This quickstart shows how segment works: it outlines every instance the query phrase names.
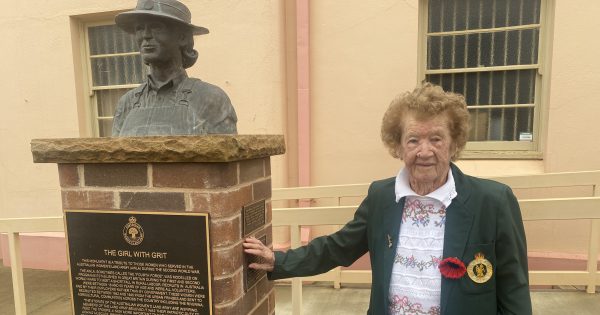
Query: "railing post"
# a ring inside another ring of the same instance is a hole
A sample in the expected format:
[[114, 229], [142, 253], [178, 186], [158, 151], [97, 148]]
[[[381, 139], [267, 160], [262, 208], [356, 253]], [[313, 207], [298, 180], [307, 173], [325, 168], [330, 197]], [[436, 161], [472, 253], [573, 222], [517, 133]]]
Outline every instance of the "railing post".
[[11, 266], [12, 279], [15, 309], [16, 315], [26, 315], [26, 305], [24, 285], [22, 264], [21, 255], [20, 238], [18, 232], [8, 231], [8, 241]]
[[[292, 278], [292, 315], [302, 315], [302, 278]], [[298, 248], [301, 244], [301, 227], [298, 225], [290, 225], [291, 241], [291, 248]]]
[[[342, 268], [340, 267], [335, 267], [335, 278], [333, 281], [333, 287], [334, 289], [338, 289], [342, 287]], [[337, 200], [337, 205], [340, 206], [342, 205], [342, 197], [338, 197]], [[342, 225], [336, 225], [336, 226], [338, 230], [342, 228], [344, 226]]]
[[341, 271], [342, 271], [341, 267], [336, 267], [335, 269], [334, 267], [335, 273], [335, 279], [333, 283], [335, 289], [340, 289], [341, 287]]
[[591, 222], [591, 227], [589, 244], [588, 257], [587, 268], [588, 276], [587, 293], [595, 293], [596, 281], [598, 253], [598, 248], [600, 244], [600, 220], [594, 218]]
[[[333, 285], [335, 289], [340, 289], [341, 287], [341, 267], [336, 267], [335, 270], [335, 278], [333, 282]], [[337, 206], [340, 206], [341, 204], [341, 197], [338, 197], [337, 200]], [[338, 230], [342, 228], [342, 225], [337, 225], [336, 227]]]
[[[597, 267], [598, 255], [600, 243], [600, 220], [596, 219], [592, 219], [590, 226], [590, 236], [588, 254], [587, 268], [588, 276], [587, 293], [595, 293], [596, 281], [598, 268]], [[596, 184], [594, 187], [594, 196], [600, 196], [600, 185]]]

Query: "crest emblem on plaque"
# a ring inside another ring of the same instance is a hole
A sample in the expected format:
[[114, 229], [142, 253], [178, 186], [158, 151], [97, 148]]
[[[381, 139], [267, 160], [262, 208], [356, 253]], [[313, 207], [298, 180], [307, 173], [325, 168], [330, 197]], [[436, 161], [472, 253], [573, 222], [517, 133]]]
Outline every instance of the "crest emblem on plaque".
[[144, 232], [142, 226], [137, 223], [137, 219], [133, 216], [131, 216], [128, 223], [124, 226], [123, 231], [123, 235], [126, 242], [131, 245], [139, 245], [143, 241], [144, 237]]
[[488, 281], [492, 276], [493, 272], [493, 268], [492, 264], [488, 261], [482, 253], [477, 253], [474, 260], [469, 263], [467, 270], [468, 275], [471, 280], [477, 283], [484, 283]]

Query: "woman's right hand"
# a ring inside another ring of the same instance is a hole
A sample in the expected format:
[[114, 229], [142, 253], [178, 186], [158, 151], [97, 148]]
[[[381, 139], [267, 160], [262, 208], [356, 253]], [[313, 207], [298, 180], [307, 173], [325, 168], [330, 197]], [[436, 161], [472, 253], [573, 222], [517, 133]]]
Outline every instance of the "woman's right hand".
[[265, 270], [270, 272], [273, 270], [275, 261], [274, 253], [271, 249], [266, 246], [259, 240], [253, 237], [249, 237], [244, 239], [243, 247], [245, 253], [257, 256], [261, 258], [259, 263], [250, 263], [249, 268], [261, 270]]

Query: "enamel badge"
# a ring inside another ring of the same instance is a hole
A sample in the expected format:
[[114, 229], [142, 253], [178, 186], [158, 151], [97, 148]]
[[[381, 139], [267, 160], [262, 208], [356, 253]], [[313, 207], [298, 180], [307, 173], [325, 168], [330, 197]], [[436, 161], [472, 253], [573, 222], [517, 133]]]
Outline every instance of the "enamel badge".
[[129, 219], [129, 223], [126, 224], [123, 229], [123, 236], [126, 242], [131, 245], [138, 245], [143, 242], [144, 237], [144, 233], [143, 229], [141, 225], [137, 223], [137, 219], [132, 215]]
[[475, 254], [475, 259], [468, 264], [467, 269], [467, 274], [471, 280], [477, 283], [484, 283], [488, 281], [492, 277], [493, 271], [493, 267], [491, 263], [486, 259], [482, 252]]

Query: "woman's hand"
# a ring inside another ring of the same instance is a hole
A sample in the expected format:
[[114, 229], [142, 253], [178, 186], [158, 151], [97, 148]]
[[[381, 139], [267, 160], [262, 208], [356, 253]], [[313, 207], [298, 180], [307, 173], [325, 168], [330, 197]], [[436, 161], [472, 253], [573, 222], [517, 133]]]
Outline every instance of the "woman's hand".
[[248, 237], [250, 238], [245, 238], [243, 245], [245, 253], [257, 256], [261, 258], [258, 263], [252, 263], [248, 266], [253, 269], [265, 270], [270, 272], [273, 270], [275, 261], [274, 252], [266, 246], [259, 240], [253, 237]]

